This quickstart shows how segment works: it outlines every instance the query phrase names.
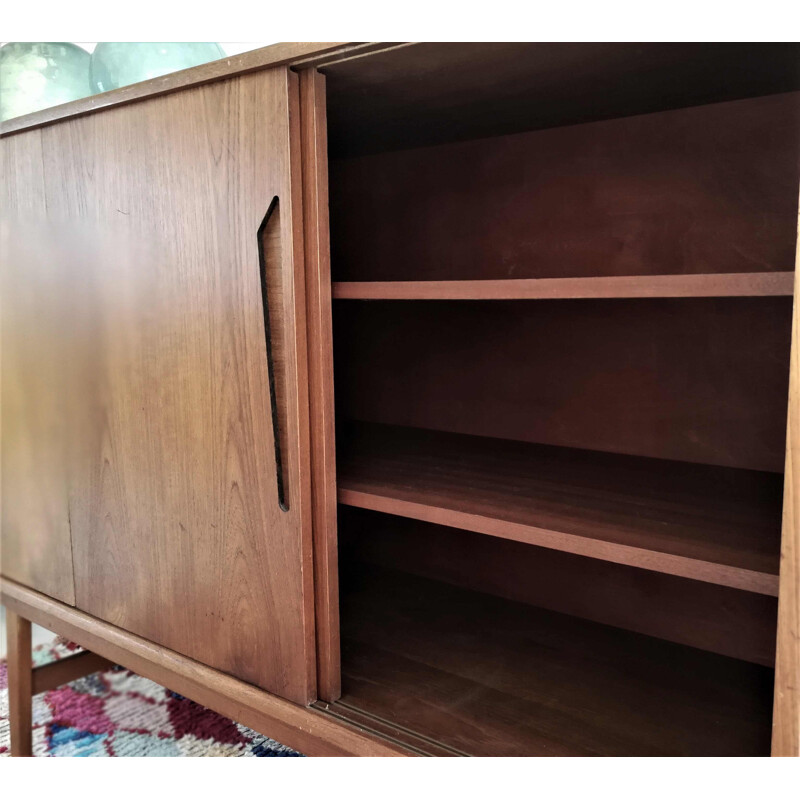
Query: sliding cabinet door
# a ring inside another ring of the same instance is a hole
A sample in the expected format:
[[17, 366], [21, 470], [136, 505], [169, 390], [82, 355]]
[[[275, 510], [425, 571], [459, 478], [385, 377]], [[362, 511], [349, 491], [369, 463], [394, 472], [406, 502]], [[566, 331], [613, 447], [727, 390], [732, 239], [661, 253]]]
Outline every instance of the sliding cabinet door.
[[46, 206], [40, 132], [0, 140], [0, 195], [2, 211], [0, 218], [0, 320], [3, 328], [0, 361], [0, 453], [1, 518], [0, 525], [0, 569], [2, 575], [71, 605], [75, 603], [68, 495], [68, 425], [63, 409], [68, 362], [65, 330], [68, 326], [62, 299], [69, 288], [69, 278], [29, 231], [28, 221], [44, 219]]
[[275, 68], [122, 106], [18, 135], [40, 139], [49, 249], [58, 254], [56, 307], [68, 365], [63, 403], [69, 426], [66, 487], [77, 607], [124, 629], [297, 702], [307, 703], [316, 697], [309, 511], [308, 422], [305, 349], [297, 78], [285, 68]]

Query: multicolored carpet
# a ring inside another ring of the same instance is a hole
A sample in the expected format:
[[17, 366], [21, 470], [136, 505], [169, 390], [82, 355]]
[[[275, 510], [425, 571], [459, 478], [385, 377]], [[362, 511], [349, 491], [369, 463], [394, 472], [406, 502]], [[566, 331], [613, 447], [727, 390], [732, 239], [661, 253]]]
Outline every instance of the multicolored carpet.
[[[119, 756], [295, 757], [301, 755], [286, 747], [125, 669], [116, 668], [105, 672], [99, 672], [35, 697], [33, 703], [33, 750], [35, 756]], [[0, 661], [0, 756], [9, 754], [7, 671], [5, 661]], [[34, 649], [34, 665], [40, 665], [66, 657], [80, 649], [69, 643], [59, 641]]]

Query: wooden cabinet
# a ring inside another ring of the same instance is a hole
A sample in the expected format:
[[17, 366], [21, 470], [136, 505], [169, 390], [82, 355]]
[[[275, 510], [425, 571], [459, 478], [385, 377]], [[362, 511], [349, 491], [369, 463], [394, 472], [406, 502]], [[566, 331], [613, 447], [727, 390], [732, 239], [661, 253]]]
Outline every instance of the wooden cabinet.
[[9, 125], [5, 133], [7, 252], [3, 314], [3, 598], [10, 609], [308, 754], [441, 755], [800, 755], [797, 541], [792, 464], [797, 406], [795, 256], [800, 175], [800, 50], [796, 45], [610, 44], [333, 44], [287, 52], [284, 45], [109, 96], [101, 111], [80, 103]]

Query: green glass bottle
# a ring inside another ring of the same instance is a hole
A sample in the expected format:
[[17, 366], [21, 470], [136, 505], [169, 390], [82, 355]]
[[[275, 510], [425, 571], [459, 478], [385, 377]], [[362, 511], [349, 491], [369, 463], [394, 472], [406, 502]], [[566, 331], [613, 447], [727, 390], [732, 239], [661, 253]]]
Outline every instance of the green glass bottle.
[[0, 119], [5, 120], [84, 97], [92, 94], [89, 80], [90, 54], [73, 43], [46, 43], [10, 42], [0, 48]]
[[218, 43], [166, 43], [152, 42], [142, 43], [130, 42], [124, 43], [103, 42], [96, 46], [91, 59], [91, 83], [94, 92], [103, 92], [205, 63], [225, 57], [225, 53]]

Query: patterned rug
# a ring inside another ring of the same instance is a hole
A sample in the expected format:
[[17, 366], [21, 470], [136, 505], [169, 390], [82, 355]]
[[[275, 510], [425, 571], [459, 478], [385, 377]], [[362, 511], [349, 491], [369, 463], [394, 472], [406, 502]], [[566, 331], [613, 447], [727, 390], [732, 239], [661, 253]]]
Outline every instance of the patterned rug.
[[[127, 670], [118, 667], [108, 671], [96, 673], [35, 697], [33, 703], [33, 751], [35, 756], [76, 756], [243, 757], [295, 757], [301, 755], [286, 747]], [[9, 754], [7, 671], [4, 659], [0, 664], [0, 756]], [[58, 660], [79, 651], [75, 645], [60, 640], [52, 644], [35, 648], [33, 654], [34, 665], [39, 665]]]

